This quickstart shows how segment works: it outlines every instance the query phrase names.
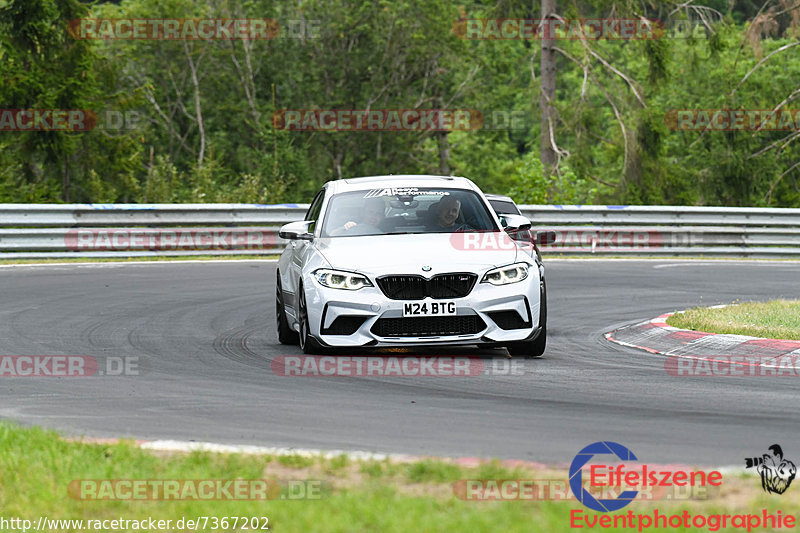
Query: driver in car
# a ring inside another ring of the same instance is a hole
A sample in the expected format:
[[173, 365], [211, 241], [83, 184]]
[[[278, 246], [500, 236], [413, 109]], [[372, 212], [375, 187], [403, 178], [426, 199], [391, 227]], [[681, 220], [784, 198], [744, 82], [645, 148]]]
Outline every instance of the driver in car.
[[458, 224], [457, 221], [461, 211], [461, 202], [453, 196], [444, 196], [438, 203], [433, 206], [434, 212], [434, 216], [432, 221], [428, 226], [428, 231], [439, 232], [445, 232], [468, 231], [473, 229], [467, 223]]

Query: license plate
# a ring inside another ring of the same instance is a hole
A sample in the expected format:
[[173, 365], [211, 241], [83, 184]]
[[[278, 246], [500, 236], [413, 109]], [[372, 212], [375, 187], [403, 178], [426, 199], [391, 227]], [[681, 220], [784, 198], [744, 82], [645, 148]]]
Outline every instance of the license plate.
[[439, 316], [456, 315], [456, 306], [455, 302], [411, 302], [409, 303], [404, 303], [403, 310], [403, 317], [424, 316]]

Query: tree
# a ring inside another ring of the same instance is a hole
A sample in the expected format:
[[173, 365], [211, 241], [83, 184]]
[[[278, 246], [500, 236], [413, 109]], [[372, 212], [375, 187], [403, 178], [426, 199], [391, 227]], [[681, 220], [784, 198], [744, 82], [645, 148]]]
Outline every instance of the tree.
[[[555, 109], [556, 87], [555, 41], [552, 29], [552, 23], [557, 20], [555, 0], [542, 0], [541, 7], [541, 19], [544, 26], [541, 39], [541, 87], [540, 91], [541, 131], [540, 145], [541, 159], [546, 174], [558, 172], [557, 149], [555, 142], [556, 114]], [[554, 191], [550, 191], [551, 198]]]

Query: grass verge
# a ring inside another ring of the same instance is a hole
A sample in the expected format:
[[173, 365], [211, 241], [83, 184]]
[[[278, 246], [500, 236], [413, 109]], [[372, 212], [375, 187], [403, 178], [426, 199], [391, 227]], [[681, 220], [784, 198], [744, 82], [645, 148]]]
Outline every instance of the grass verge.
[[677, 328], [714, 333], [736, 334], [777, 339], [800, 340], [800, 300], [774, 300], [766, 302], [735, 303], [722, 308], [694, 308], [681, 313], [676, 313], [667, 319], [667, 324]]
[[[22, 518], [36, 524], [40, 516], [63, 520], [83, 520], [83, 530], [75, 524], [42, 528], [48, 531], [87, 531], [88, 520], [171, 520], [209, 518], [204, 528], [172, 527], [169, 531], [211, 531], [215, 517], [220, 522], [216, 530], [247, 531], [240, 526], [233, 529], [233, 518], [222, 527], [222, 517], [267, 517], [270, 531], [326, 532], [489, 531], [568, 531], [573, 510], [589, 520], [607, 515], [590, 511], [571, 498], [566, 501], [521, 501], [487, 502], [466, 501], [455, 496], [452, 483], [467, 479], [567, 479], [567, 472], [509, 468], [494, 460], [476, 467], [463, 467], [447, 460], [426, 460], [407, 463], [384, 461], [356, 461], [344, 456], [335, 458], [197, 453], [186, 454], [148, 452], [131, 443], [97, 444], [61, 439], [56, 433], [36, 428], [24, 428], [11, 424], [0, 424], [0, 506], [3, 518]], [[278, 480], [298, 486], [316, 481], [325, 483], [318, 499], [282, 498], [287, 493], [282, 487], [279, 498], [267, 501], [219, 500], [92, 500], [76, 498], [67, 488], [82, 480]], [[657, 509], [662, 513], [761, 513], [762, 509], [792, 514], [800, 512], [798, 499], [763, 495], [757, 478], [725, 475], [720, 493], [707, 500], [636, 501], [618, 514], [634, 513], [651, 514]], [[139, 531], [130, 525], [105, 530]]]

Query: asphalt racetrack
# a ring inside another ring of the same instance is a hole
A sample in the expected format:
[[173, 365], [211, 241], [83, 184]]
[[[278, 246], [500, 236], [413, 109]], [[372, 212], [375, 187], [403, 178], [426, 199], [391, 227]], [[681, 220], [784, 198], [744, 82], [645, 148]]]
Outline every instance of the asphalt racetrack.
[[[603, 339], [603, 333], [629, 323], [692, 306], [800, 296], [800, 264], [794, 262], [712, 261], [571, 261], [546, 259], [549, 298], [548, 349], [542, 359], [517, 359], [522, 375], [483, 375], [475, 377], [286, 377], [274, 374], [269, 363], [280, 355], [300, 355], [300, 348], [277, 344], [274, 321], [275, 262], [105, 264], [0, 268], [0, 355], [80, 355], [137, 358], [138, 375], [79, 377], [0, 377], [0, 417], [52, 428], [71, 435], [190, 440], [334, 450], [358, 450], [444, 456], [475, 456], [566, 463], [584, 446], [599, 439], [622, 442], [648, 463], [740, 464], [744, 457], [759, 456], [774, 442], [789, 447], [800, 441], [800, 381], [790, 377], [672, 377], [664, 370], [663, 357], [616, 345]], [[412, 354], [478, 355], [487, 359], [504, 356], [506, 351], [468, 347], [408, 352]]]

